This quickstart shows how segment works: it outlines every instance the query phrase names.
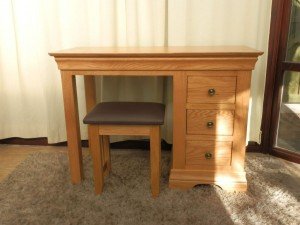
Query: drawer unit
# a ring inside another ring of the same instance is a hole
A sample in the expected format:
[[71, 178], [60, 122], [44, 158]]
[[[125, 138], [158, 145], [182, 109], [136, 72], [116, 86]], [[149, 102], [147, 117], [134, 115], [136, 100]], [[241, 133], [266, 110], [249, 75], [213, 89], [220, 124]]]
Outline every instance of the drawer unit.
[[[247, 190], [247, 182], [244, 169], [246, 136], [248, 112], [248, 105], [250, 93], [251, 72], [257, 59], [257, 56], [251, 59], [241, 55], [240, 58], [233, 57], [228, 61], [224, 58], [219, 56], [215, 58], [202, 58], [198, 64], [204, 66], [198, 70], [192, 67], [188, 70], [184, 72], [180, 71], [173, 78], [174, 102], [173, 112], [174, 124], [179, 123], [181, 124], [174, 128], [172, 168], [170, 174], [170, 187], [180, 188], [184, 189], [193, 187], [198, 184], [215, 184], [227, 190], [236, 190], [243, 191]], [[252, 67], [247, 69], [247, 64], [252, 60]], [[205, 64], [209, 62], [212, 64]]]
[[231, 135], [233, 134], [234, 112], [233, 110], [214, 110], [204, 109], [198, 110], [195, 109], [191, 110], [187, 110], [187, 134], [194, 134], [217, 135]]
[[236, 77], [234, 76], [227, 77], [217, 76], [188, 76], [187, 87], [187, 102], [194, 103], [235, 103], [236, 87]]
[[186, 165], [189, 166], [195, 165], [200, 166], [208, 167], [223, 166], [230, 166], [231, 162], [231, 158], [232, 142], [230, 141], [186, 141]]

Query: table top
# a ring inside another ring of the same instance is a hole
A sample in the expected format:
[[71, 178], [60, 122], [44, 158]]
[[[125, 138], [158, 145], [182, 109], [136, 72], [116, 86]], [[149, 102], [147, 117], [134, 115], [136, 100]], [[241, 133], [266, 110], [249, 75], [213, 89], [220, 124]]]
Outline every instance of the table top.
[[125, 57], [131, 58], [148, 57], [174, 57], [178, 58], [183, 57], [244, 57], [256, 57], [263, 54], [263, 52], [244, 46], [179, 46], [170, 46], [168, 47], [78, 47], [49, 53], [50, 56], [58, 57], [86, 57], [90, 58]]

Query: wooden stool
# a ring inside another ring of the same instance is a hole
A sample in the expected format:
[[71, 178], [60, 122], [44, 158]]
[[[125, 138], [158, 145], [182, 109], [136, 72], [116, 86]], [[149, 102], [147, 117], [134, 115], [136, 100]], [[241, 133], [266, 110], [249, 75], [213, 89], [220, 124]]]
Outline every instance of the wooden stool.
[[104, 175], [108, 174], [111, 169], [109, 142], [109, 135], [133, 135], [150, 136], [150, 159], [151, 181], [151, 189], [153, 197], [157, 197], [159, 194], [160, 172], [161, 168], [160, 162], [161, 158], [161, 146], [160, 127], [164, 122], [165, 107], [163, 104], [142, 102], [104, 102], [96, 105], [92, 111], [87, 114], [83, 121], [86, 125], [88, 123], [89, 144], [93, 160], [94, 182], [96, 194], [101, 194], [103, 190], [104, 180]]

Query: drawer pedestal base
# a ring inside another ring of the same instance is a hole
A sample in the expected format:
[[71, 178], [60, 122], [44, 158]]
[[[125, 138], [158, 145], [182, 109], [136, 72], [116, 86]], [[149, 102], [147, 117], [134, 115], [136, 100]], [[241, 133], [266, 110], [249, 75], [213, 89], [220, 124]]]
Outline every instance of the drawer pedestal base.
[[171, 172], [169, 182], [169, 188], [189, 189], [199, 184], [214, 184], [220, 187], [224, 190], [229, 191], [238, 191], [247, 192], [247, 184], [246, 175], [244, 171], [240, 172], [232, 171], [210, 171], [186, 170], [172, 169]]

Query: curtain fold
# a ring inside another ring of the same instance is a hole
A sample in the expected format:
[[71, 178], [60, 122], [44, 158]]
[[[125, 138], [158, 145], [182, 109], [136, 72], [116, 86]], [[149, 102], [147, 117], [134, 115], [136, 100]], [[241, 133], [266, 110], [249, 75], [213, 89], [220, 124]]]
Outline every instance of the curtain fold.
[[[12, 137], [32, 138], [37, 137], [48, 137], [49, 143], [65, 141], [66, 137], [60, 74], [53, 59], [47, 53], [52, 51], [79, 46], [132, 46], [197, 45], [245, 45], [265, 51], [264, 56], [259, 59], [252, 81], [251, 100], [253, 106], [250, 111], [249, 140], [259, 141], [267, 53], [271, 0], [170, 0], [50, 0], [0, 0], [0, 139]], [[172, 143], [172, 82], [171, 78], [153, 77], [134, 78], [130, 77], [119, 78], [113, 77], [97, 78], [97, 101], [156, 101], [165, 103], [167, 111], [166, 121], [161, 134], [168, 142]], [[79, 116], [81, 122], [85, 112], [85, 102], [83, 78], [79, 75], [76, 80], [79, 105]], [[80, 122], [81, 130], [82, 139], [87, 139], [87, 128]]]

